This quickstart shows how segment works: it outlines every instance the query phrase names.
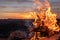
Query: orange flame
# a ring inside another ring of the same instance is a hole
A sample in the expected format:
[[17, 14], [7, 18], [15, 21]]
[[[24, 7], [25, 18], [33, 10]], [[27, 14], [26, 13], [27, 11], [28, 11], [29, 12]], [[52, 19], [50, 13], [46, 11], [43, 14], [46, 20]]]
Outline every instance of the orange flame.
[[[40, 20], [41, 25], [39, 26], [43, 26], [42, 24], [42, 20], [44, 22], [44, 26], [47, 26], [48, 28], [54, 31], [55, 31], [57, 30], [54, 30], [58, 28], [59, 30], [57, 23], [55, 22], [57, 22], [56, 18], [56, 14], [52, 14], [50, 10], [51, 10], [50, 5], [48, 1], [49, 0], [44, 0], [44, 3], [45, 9], [48, 9], [46, 10], [45, 11], [43, 7], [40, 7], [42, 9], [39, 10], [39, 7], [38, 9], [39, 12], [40, 10], [40, 13], [35, 12], [37, 13], [33, 16], [35, 16], [35, 23], [39, 18]], [[42, 5], [40, 1], [39, 0], [35, 0], [35, 1], [38, 5], [38, 7], [41, 6], [39, 4], [41, 4]], [[37, 17], [38, 15], [39, 17], [40, 18]]]
[[[60, 29], [56, 22], [58, 21], [56, 20], [56, 14], [54, 14], [50, 11], [51, 10], [51, 8], [49, 3], [48, 0], [44, 0], [44, 3], [43, 4], [39, 0], [34, 0], [34, 1], [37, 4], [37, 12], [34, 13], [35, 15], [34, 16], [35, 17], [35, 21], [33, 22], [34, 28], [38, 28], [38, 23], [40, 28], [41, 26], [46, 27], [47, 26], [49, 30], [52, 30], [52, 31], [60, 31]], [[37, 21], [39, 21], [39, 23]], [[34, 36], [34, 37], [36, 37]], [[35, 39], [33, 38], [35, 40]], [[31, 40], [32, 40], [32, 39]]]

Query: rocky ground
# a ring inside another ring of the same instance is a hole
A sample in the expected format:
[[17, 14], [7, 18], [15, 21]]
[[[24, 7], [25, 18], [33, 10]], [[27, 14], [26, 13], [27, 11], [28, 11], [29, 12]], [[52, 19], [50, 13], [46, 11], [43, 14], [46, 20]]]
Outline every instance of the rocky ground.
[[[60, 35], [60, 32], [59, 34], [55, 34], [54, 36], [49, 37], [41, 38], [41, 40], [58, 40], [58, 39]], [[0, 40], [7, 40], [7, 38], [0, 38]], [[20, 39], [19, 38], [19, 40], [20, 40]], [[60, 39], [59, 38], [59, 40], [60, 40]]]

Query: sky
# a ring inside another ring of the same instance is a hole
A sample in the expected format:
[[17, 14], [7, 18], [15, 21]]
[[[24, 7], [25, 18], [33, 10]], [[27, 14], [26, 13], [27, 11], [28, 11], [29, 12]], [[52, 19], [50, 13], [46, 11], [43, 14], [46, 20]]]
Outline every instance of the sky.
[[[3, 19], [8, 18], [20, 18], [15, 16], [17, 16], [22, 14], [24, 14], [20, 12], [27, 12], [34, 11], [35, 7], [34, 8], [33, 3], [34, 5], [33, 0], [0, 0], [0, 19], [5, 18]], [[60, 0], [50, 0], [50, 2], [53, 12], [57, 14], [57, 18], [60, 18]]]

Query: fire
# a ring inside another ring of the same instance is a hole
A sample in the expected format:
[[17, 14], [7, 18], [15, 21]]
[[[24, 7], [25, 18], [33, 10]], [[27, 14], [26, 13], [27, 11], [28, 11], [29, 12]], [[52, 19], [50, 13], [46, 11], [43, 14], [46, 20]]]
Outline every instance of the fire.
[[[40, 20], [40, 26], [43, 26], [42, 21], [44, 24], [44, 26], [46, 26], [50, 29], [54, 31], [56, 31], [56, 29], [59, 29], [57, 23], [55, 22], [57, 22], [56, 18], [56, 14], [51, 13], [50, 9], [51, 11], [50, 5], [48, 1], [49, 0], [44, 0], [44, 5], [45, 3], [44, 7], [45, 5], [45, 11], [44, 8], [40, 7], [39, 3], [40, 4], [42, 4], [38, 1], [40, 0], [35, 0], [35, 1], [38, 5], [38, 7], [42, 8], [40, 9], [37, 8], [38, 11], [41, 11], [38, 13], [39, 12], [35, 12], [38, 14], [34, 15], [35, 17], [35, 22], [38, 20]], [[38, 16], [39, 16], [39, 17], [38, 18]], [[35, 25], [35, 24], [34, 23], [34, 25]]]
[[[35, 21], [33, 22], [34, 28], [43, 27], [48, 27], [48, 29], [54, 32], [55, 31], [59, 32], [60, 30], [59, 26], [57, 25], [56, 14], [55, 14], [51, 12], [51, 8], [48, 0], [43, 0], [43, 3], [40, 2], [40, 0], [34, 0], [34, 2], [37, 6], [37, 11], [34, 13]], [[34, 33], [34, 37], [31, 38], [31, 40], [35, 40], [36, 33], [35, 35]], [[38, 33], [37, 35], [39, 35]], [[39, 26], [38, 27], [38, 25], [39, 25]]]

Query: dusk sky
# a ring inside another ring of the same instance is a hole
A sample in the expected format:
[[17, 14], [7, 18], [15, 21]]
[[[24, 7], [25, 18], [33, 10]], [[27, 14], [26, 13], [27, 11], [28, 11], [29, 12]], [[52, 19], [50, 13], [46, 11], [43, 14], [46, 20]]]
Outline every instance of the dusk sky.
[[[22, 13], [20, 12], [25, 12], [34, 11], [35, 7], [33, 5], [33, 0], [0, 0], [0, 19], [3, 18], [16, 18], [14, 17], [18, 18], [16, 16], [20, 15]], [[55, 12], [57, 14], [57, 18], [60, 18], [60, 0], [50, 0], [51, 5], [53, 12]]]

